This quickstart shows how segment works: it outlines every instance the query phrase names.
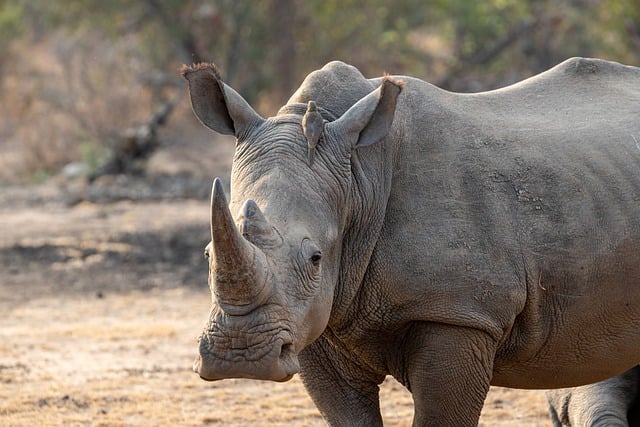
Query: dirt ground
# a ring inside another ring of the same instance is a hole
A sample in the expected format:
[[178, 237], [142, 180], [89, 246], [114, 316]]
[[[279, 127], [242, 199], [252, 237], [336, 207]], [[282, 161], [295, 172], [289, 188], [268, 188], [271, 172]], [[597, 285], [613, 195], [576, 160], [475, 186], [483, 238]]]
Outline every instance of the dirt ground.
[[[320, 426], [325, 425], [297, 377], [285, 384], [233, 379], [208, 384], [191, 371], [198, 335], [208, 313], [210, 298], [206, 282], [206, 266], [201, 253], [208, 239], [208, 179], [179, 176], [172, 170], [173, 175], [158, 174], [150, 178], [107, 178], [91, 186], [56, 180], [32, 187], [0, 187], [0, 393], [0, 425], [5, 426]], [[480, 422], [481, 426], [550, 426], [543, 392], [491, 388]], [[413, 411], [410, 395], [396, 381], [389, 379], [382, 385], [381, 402], [386, 426], [410, 426]]]

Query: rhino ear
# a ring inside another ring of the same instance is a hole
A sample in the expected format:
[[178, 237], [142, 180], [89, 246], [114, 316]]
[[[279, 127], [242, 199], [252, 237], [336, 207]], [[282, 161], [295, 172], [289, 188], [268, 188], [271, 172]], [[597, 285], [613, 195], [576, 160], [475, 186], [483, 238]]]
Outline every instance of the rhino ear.
[[404, 86], [404, 82], [385, 76], [380, 87], [357, 102], [337, 120], [326, 124], [328, 129], [344, 136], [351, 143], [353, 148], [359, 148], [368, 146], [378, 142], [386, 137], [391, 127], [395, 113], [398, 96]]
[[250, 127], [256, 125], [263, 120], [241, 96], [223, 82], [215, 65], [203, 63], [192, 67], [182, 66], [181, 75], [188, 80], [189, 90], [193, 111], [201, 122], [207, 127], [222, 134], [240, 136]]

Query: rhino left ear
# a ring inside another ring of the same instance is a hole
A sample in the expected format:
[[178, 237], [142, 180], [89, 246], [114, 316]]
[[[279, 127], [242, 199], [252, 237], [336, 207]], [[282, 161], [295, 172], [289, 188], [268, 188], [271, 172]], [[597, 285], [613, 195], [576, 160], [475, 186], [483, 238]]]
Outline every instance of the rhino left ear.
[[398, 96], [404, 86], [404, 82], [385, 76], [380, 87], [357, 102], [337, 120], [326, 124], [327, 130], [343, 135], [351, 143], [353, 148], [359, 148], [368, 146], [378, 142], [387, 136], [392, 124], [395, 113]]
[[256, 126], [263, 120], [244, 99], [234, 90], [223, 82], [216, 66], [212, 64], [202, 63], [192, 67], [182, 66], [181, 74], [189, 81], [189, 91], [193, 110], [200, 121], [208, 128], [225, 135], [234, 135], [239, 138], [249, 129]]

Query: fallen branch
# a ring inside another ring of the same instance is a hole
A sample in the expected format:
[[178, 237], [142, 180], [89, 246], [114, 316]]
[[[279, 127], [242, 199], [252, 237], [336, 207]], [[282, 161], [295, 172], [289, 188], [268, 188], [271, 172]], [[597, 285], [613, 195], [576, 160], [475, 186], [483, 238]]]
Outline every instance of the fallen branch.
[[117, 134], [111, 144], [112, 150], [110, 159], [94, 173], [89, 176], [89, 181], [92, 181], [101, 176], [106, 175], [125, 174], [139, 172], [141, 162], [149, 158], [152, 153], [157, 149], [160, 144], [157, 136], [159, 128], [165, 124], [178, 101], [180, 95], [176, 95], [173, 99], [167, 101], [144, 123], [140, 125], [130, 127]]

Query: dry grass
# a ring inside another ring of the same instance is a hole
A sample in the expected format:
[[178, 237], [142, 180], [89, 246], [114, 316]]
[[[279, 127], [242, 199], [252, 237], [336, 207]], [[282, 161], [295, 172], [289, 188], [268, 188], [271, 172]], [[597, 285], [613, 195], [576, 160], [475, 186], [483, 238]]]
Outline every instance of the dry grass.
[[299, 425], [321, 425], [319, 415], [304, 392], [298, 380], [283, 384], [236, 380], [214, 383], [202, 382], [190, 369], [196, 345], [194, 337], [203, 321], [192, 313], [207, 314], [209, 297], [204, 293], [179, 290], [168, 290], [149, 293], [133, 292], [126, 295], [113, 295], [106, 298], [55, 298], [34, 300], [9, 312], [1, 333], [3, 344], [0, 348], [0, 414], [4, 425], [16, 426], [123, 425], [250, 425], [254, 423], [274, 425], [283, 420]]

